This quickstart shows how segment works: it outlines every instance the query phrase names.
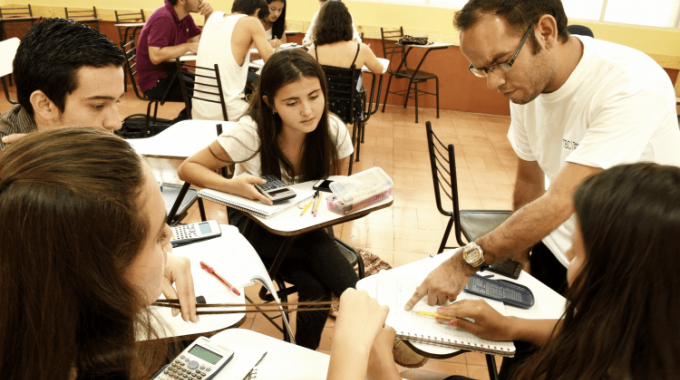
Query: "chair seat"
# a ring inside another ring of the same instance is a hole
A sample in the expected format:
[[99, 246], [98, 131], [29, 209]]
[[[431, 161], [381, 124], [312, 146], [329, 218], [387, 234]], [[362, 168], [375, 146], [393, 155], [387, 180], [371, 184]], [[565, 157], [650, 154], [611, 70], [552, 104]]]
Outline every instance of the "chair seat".
[[436, 78], [435, 74], [419, 70], [416, 76], [414, 76], [415, 70], [411, 69], [401, 70], [397, 72], [389, 71], [389, 73], [401, 78], [409, 78], [413, 77], [415, 81], [423, 81]]
[[491, 231], [505, 221], [512, 213], [511, 211], [501, 210], [460, 210], [460, 220], [462, 232], [469, 241], [473, 241]]

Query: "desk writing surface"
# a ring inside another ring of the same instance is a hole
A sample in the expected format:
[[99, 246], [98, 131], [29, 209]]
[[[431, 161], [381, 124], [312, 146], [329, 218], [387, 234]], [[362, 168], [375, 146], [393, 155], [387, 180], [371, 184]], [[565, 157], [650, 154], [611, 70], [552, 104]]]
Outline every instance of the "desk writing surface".
[[[258, 59], [250, 62], [249, 67], [260, 70], [264, 65], [265, 64], [264, 60], [260, 59]], [[383, 67], [383, 71], [380, 73], [375, 73], [378, 74], [383, 74], [386, 72], [389, 67], [390, 62], [388, 59], [382, 58], [376, 58], [382, 63]], [[362, 72], [371, 73], [373, 73], [364, 65], [362, 68]]]
[[[503, 279], [527, 286], [534, 293], [535, 305], [528, 309], [522, 309], [506, 305], [506, 311], [509, 316], [527, 319], [560, 319], [566, 305], [566, 299], [524, 271], [522, 271], [520, 277], [516, 280], [492, 272], [484, 273], [494, 275], [493, 279]], [[427, 258], [389, 270], [407, 276], [424, 279], [430, 272], [455, 254], [458, 249], [442, 253], [433, 257]], [[373, 275], [358, 281], [357, 290], [366, 290], [371, 297], [377, 297], [377, 276]], [[454, 349], [419, 343], [410, 342], [421, 350], [434, 354], [446, 355], [458, 350]]]
[[432, 44], [424, 45], [408, 44], [403, 46], [405, 46], [411, 48], [422, 48], [426, 49], [437, 48], [443, 48], [455, 45], [451, 43], [435, 42], [430, 43]]
[[186, 158], [206, 147], [217, 139], [217, 133], [216, 124], [222, 124], [223, 132], [235, 124], [234, 122], [224, 121], [202, 120], [184, 120], [173, 125], [157, 135], [148, 138], [134, 139], [126, 139], [140, 155], [160, 157], [182, 158]]
[[145, 24], [145, 22], [141, 22], [137, 23], [126, 23], [114, 24], [114, 26], [119, 27], [124, 27], [128, 28], [144, 26]]
[[[318, 209], [317, 217], [313, 217], [311, 207], [303, 216], [299, 216], [303, 210], [296, 206], [294, 206], [267, 219], [256, 217], [260, 223], [265, 225], [271, 229], [283, 232], [290, 232], [297, 231], [338, 219], [345, 217], [330, 211], [327, 206], [326, 201], [333, 193], [319, 192], [320, 196], [323, 196], [322, 201]], [[291, 188], [310, 191], [316, 181], [311, 181], [300, 183], [290, 186]], [[369, 210], [393, 202], [393, 196], [390, 197], [359, 211]], [[328, 179], [337, 180], [347, 178], [346, 176], [332, 176]], [[305, 206], [309, 201], [302, 202]]]
[[[217, 238], [180, 247], [173, 249], [173, 253], [190, 259], [195, 292], [196, 296], [204, 296], [207, 303], [245, 303], [243, 286], [251, 285], [250, 277], [262, 271], [260, 258], [248, 241], [241, 235], [236, 227], [227, 225], [220, 225], [222, 235]], [[165, 332], [164, 337], [200, 334], [221, 330], [233, 325], [245, 317], [245, 313], [218, 315], [199, 315], [199, 323], [184, 322], [180, 316], [172, 317], [170, 308], [152, 306], [152, 311], [163, 321], [167, 328], [158, 330]], [[200, 267], [200, 261], [204, 261], [214, 269], [241, 292], [241, 296], [237, 296], [229, 290], [219, 281]]]

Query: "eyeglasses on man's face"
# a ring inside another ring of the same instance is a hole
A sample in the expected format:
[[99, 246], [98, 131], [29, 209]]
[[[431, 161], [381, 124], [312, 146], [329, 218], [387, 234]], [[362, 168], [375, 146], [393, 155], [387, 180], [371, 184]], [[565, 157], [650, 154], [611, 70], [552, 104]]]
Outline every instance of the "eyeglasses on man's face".
[[483, 78], [487, 77], [489, 72], [496, 72], [497, 69], [500, 69], [503, 73], [507, 73], [512, 67], [515, 61], [527, 39], [535, 24], [534, 21], [529, 27], [525, 33], [518, 47], [512, 57], [508, 61], [489, 66], [490, 67], [483, 67], [477, 68], [472, 63], [469, 67], [469, 71], [476, 76]]

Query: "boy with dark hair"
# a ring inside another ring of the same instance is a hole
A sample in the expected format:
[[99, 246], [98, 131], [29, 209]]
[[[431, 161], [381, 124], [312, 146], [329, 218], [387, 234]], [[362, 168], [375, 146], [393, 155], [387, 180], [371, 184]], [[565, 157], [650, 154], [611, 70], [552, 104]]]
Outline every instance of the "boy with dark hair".
[[[249, 49], [254, 45], [258, 51], [259, 56], [266, 62], [275, 51], [268, 42], [261, 20], [269, 16], [269, 9], [265, 0], [235, 0], [231, 9], [231, 14], [216, 12], [212, 18], [206, 22], [199, 46], [196, 65], [204, 67], [213, 67], [215, 63], [219, 65], [221, 82], [229, 121], [237, 121], [246, 111], [248, 107], [244, 92], [248, 78], [250, 58]], [[220, 120], [224, 118], [220, 104], [192, 98], [192, 118], [206, 120]], [[197, 83], [196, 90], [210, 91], [209, 83], [203, 84]], [[204, 94], [203, 97], [219, 100], [217, 96]], [[198, 74], [202, 73], [201, 69], [197, 69]], [[218, 84], [213, 80], [214, 85]]]
[[21, 42], [13, 63], [13, 71], [16, 82], [18, 104], [0, 116], [0, 149], [29, 132], [65, 126], [84, 126], [101, 127], [112, 132], [120, 128], [121, 124], [117, 103], [124, 93], [122, 65], [124, 61], [123, 52], [111, 41], [102, 34], [82, 24], [59, 18], [49, 18], [31, 27]]
[[[166, 100], [182, 102], [183, 98], [180, 84], [178, 80], [171, 81], [173, 76], [169, 74], [175, 71], [175, 65], [166, 61], [182, 56], [188, 52], [197, 53], [201, 30], [195, 23], [190, 13], [198, 13], [204, 16], [207, 23], [213, 11], [210, 4], [202, 0], [164, 0], [164, 6], [154, 11], [145, 24], [140, 34], [137, 50], [137, 79], [140, 90], [148, 97], [154, 99], [161, 99], [167, 90]], [[186, 114], [183, 110], [177, 120], [186, 119]], [[191, 90], [189, 96], [194, 95]]]

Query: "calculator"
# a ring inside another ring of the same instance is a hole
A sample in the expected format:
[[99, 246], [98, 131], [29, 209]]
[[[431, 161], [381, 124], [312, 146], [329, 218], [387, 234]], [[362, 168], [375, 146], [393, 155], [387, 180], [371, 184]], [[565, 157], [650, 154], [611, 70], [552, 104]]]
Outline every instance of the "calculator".
[[154, 378], [160, 380], [212, 380], [219, 372], [234, 356], [234, 351], [216, 343], [208, 338], [204, 337], [199, 337], [184, 350], [171, 362], [158, 373]]
[[470, 277], [464, 289], [466, 292], [503, 302], [504, 304], [527, 309], [534, 305], [534, 298], [533, 294], [529, 288], [523, 285], [504, 280], [493, 280], [476, 275]]
[[255, 183], [255, 186], [263, 195], [269, 199], [274, 203], [278, 203], [295, 197], [296, 193], [288, 187], [279, 179], [271, 175], [261, 177], [267, 181], [266, 183], [261, 185]]
[[177, 247], [199, 241], [221, 236], [221, 230], [218, 222], [214, 220], [209, 221], [189, 224], [172, 227], [173, 235], [170, 240], [173, 247]]

